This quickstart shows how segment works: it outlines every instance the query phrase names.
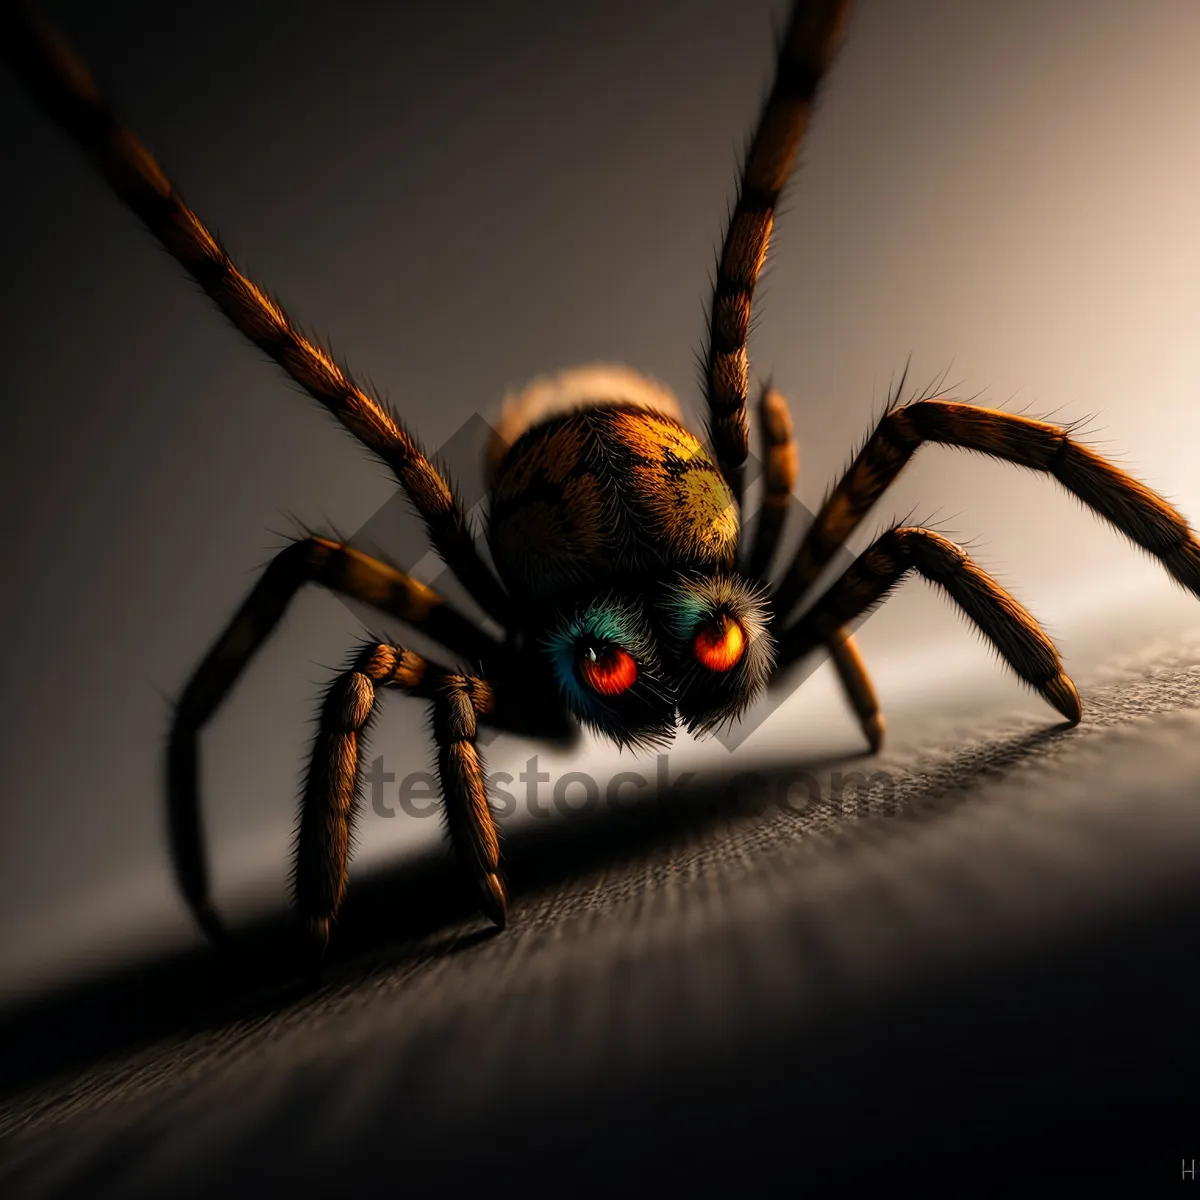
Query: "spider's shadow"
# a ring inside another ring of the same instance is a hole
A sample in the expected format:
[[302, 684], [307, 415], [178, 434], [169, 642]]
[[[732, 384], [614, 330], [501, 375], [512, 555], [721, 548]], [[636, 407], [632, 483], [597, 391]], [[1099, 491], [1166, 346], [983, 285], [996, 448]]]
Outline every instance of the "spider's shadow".
[[[0, 1013], [0, 1042], [9, 1047], [0, 1063], [0, 1100], [13, 1097], [39, 1083], [166, 1038], [187, 1035], [272, 1012], [304, 998], [313, 982], [295, 970], [292, 914], [276, 912], [235, 931], [241, 967], [224, 960], [208, 946], [163, 956], [13, 1007]], [[778, 809], [756, 801], [804, 772], [814, 775], [838, 765], [860, 768], [877, 760], [842, 758], [793, 762], [754, 772], [760, 796], [746, 795], [746, 767], [698, 775], [682, 797], [653, 795], [637, 805], [603, 807], [562, 820], [535, 821], [507, 832], [504, 851], [513, 925], [520, 924], [520, 898], [559, 887], [605, 867], [672, 851], [672, 847], [734, 821], [777, 820]], [[497, 934], [479, 915], [450, 851], [437, 849], [357, 880], [348, 895], [323, 972], [323, 983], [344, 988], [433, 953], [464, 953]], [[873, 826], [902, 827], [929, 820], [965, 799], [972, 786], [1006, 771], [1066, 730], [1060, 725], [1004, 739], [950, 760], [921, 786], [918, 805], [907, 804]], [[802, 826], [790, 835], [804, 838]]]

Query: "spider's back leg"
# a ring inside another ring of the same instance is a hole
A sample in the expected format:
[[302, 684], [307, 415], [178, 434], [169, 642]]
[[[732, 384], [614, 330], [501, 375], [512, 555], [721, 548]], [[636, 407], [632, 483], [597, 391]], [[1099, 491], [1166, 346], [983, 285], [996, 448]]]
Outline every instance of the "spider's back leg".
[[777, 201], [794, 167], [800, 144], [809, 123], [815, 98], [842, 39], [850, 8], [849, 0], [797, 0], [780, 45], [772, 88], [761, 110], [742, 168], [735, 207], [727, 226], [717, 265], [703, 365], [704, 386], [709, 412], [709, 435], [718, 463], [738, 503], [742, 498], [742, 471], [748, 451], [747, 403], [749, 372], [747, 350], [754, 290], [769, 247]]
[[[799, 458], [791, 417], [785, 397], [771, 386], [765, 386], [759, 401], [759, 426], [762, 434], [764, 461], [763, 499], [748, 560], [748, 574], [764, 582], [783, 535], [798, 476]], [[827, 646], [845, 695], [873, 752], [878, 752], [882, 746], [885, 723], [865, 662], [849, 629], [839, 628], [827, 640]]]
[[799, 474], [799, 456], [792, 420], [786, 400], [782, 394], [768, 384], [763, 386], [758, 405], [759, 428], [763, 455], [763, 489], [760, 509], [756, 517], [754, 534], [746, 561], [746, 571], [753, 579], [766, 580], [784, 533], [788, 513]]

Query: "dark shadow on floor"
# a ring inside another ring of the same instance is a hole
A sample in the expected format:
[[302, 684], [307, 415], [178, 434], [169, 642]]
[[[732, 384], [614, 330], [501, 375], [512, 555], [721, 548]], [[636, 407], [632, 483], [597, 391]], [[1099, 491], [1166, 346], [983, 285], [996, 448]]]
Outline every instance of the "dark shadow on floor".
[[[0, 1099], [10, 1099], [37, 1084], [171, 1036], [178, 1036], [273, 1012], [303, 998], [313, 984], [295, 970], [290, 914], [271, 914], [237, 930], [240, 964], [230, 966], [208, 947], [172, 954], [75, 985], [0, 1013]], [[505, 862], [515, 920], [522, 897], [643, 856], [670, 854], [672, 846], [731, 822], [776, 821], [782, 837], [803, 838], [815, 812], [801, 781], [836, 769], [868, 775], [887, 766], [869, 759], [804, 762], [756, 770], [744, 763], [735, 769], [698, 776], [677, 796], [652, 795], [635, 805], [602, 806], [561, 819], [535, 821], [507, 832]], [[451, 953], [490, 935], [449, 853], [430, 853], [354, 881], [324, 968], [323, 983], [348, 986], [434, 953]], [[910, 778], [902, 803], [867, 814], [885, 820], [928, 821], [966, 797], [975, 784], [994, 779], [1051, 744], [1066, 730], [1057, 727], [1008, 738], [939, 761], [931, 772]], [[824, 827], [844, 825], [850, 837], [862, 813], [853, 794], [846, 795], [841, 811], [830, 795], [816, 800]], [[788, 823], [779, 822], [781, 798], [789, 798]], [[445, 929], [445, 943], [438, 946], [436, 935]]]

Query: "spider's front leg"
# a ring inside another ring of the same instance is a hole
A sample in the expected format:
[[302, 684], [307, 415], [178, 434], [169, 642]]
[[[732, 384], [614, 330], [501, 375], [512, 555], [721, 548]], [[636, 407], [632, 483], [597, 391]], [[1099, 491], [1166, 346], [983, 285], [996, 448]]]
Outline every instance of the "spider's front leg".
[[335, 680], [324, 701], [304, 791], [294, 870], [295, 901], [310, 950], [317, 958], [323, 952], [345, 895], [351, 830], [359, 806], [363, 739], [375, 712], [379, 687], [397, 687], [409, 695], [430, 699], [447, 826], [459, 860], [476, 887], [482, 910], [501, 929], [506, 921], [506, 892], [500, 876], [499, 836], [486, 795], [483, 763], [475, 741], [479, 718], [494, 711], [492, 687], [479, 678], [458, 674], [430, 663], [401, 646], [374, 643], [363, 648], [351, 668]]
[[790, 614], [830, 560], [923, 444], [928, 442], [961, 448], [1010, 462], [1050, 476], [1139, 547], [1158, 559], [1176, 581], [1200, 597], [1200, 542], [1182, 514], [1150, 488], [1072, 438], [1067, 428], [1001, 411], [935, 398], [922, 399], [888, 410], [819, 511], [772, 599], [781, 618]]
[[779, 639], [778, 667], [783, 669], [821, 644], [833, 632], [882, 601], [907, 574], [914, 570], [943, 589], [991, 643], [1016, 674], [1074, 725], [1081, 720], [1080, 700], [1074, 684], [1063, 671], [1057, 649], [1031, 614], [950, 540], [928, 529], [896, 527], [882, 534]]
[[[224, 942], [226, 931], [211, 903], [199, 808], [199, 735], [258, 649], [276, 627], [294, 597], [305, 584], [314, 583], [363, 602], [419, 630], [467, 661], [492, 660], [502, 647], [429, 588], [387, 564], [325, 538], [310, 537], [294, 543], [277, 555], [187, 684], [177, 707], [168, 745], [167, 772], [169, 835], [176, 874], [183, 896], [199, 925], [213, 941]], [[340, 695], [341, 713], [328, 709], [331, 725], [354, 726], [354, 696]], [[392, 682], [400, 684], [407, 678], [402, 669]]]

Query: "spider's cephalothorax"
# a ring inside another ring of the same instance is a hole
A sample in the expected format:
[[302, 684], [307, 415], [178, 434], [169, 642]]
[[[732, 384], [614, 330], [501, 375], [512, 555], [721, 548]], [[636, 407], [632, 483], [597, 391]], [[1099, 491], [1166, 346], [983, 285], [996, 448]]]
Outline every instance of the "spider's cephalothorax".
[[679, 716], [696, 734], [737, 718], [766, 682], [775, 659], [763, 589], [736, 571], [739, 530], [738, 507], [727, 482], [700, 440], [687, 429], [675, 399], [666, 389], [628, 371], [604, 367], [578, 370], [535, 383], [506, 406], [489, 473], [492, 485], [489, 541], [498, 572], [521, 613], [522, 635], [546, 654], [560, 693], [575, 718], [622, 745], [645, 746], [670, 738]]
[[902, 404], [903, 379], [881, 420], [816, 514], [791, 561], [771, 575], [798, 466], [791, 422], [784, 398], [765, 387], [758, 402], [764, 502], [749, 543], [741, 543], [742, 470], [748, 453], [748, 337], [754, 288], [768, 248], [778, 201], [847, 22], [849, 0], [797, 0], [779, 42], [774, 78], [749, 144], [717, 265], [702, 363], [707, 438], [689, 432], [673, 396], [649, 380], [620, 368], [585, 368], [533, 384], [505, 407], [486, 461], [492, 504], [489, 538], [497, 575], [478, 552], [461, 503], [397, 416], [358, 386], [348, 372], [298, 330], [283, 309], [241, 273], [136, 137], [118, 121], [79, 60], [58, 36], [17, 3], [0, 5], [3, 51], [32, 94], [231, 321], [391, 469], [425, 523], [432, 544], [473, 599], [505, 633], [498, 639], [427, 587], [390, 565], [333, 540], [311, 535], [278, 554], [186, 686], [177, 707], [166, 758], [170, 837], [180, 890], [202, 927], [215, 939], [225, 935], [211, 901], [199, 812], [198, 735], [303, 584], [338, 590], [421, 632], [461, 666], [426, 659], [403, 646], [373, 639], [358, 648], [323, 700], [304, 791], [294, 864], [295, 900], [310, 949], [323, 950], [343, 899], [364, 742], [382, 688], [395, 688], [430, 705], [449, 835], [483, 909], [500, 926], [506, 921], [507, 892], [476, 734], [480, 723], [542, 738], [570, 738], [581, 722], [623, 745], [645, 746], [669, 738], [678, 723], [699, 734], [735, 718], [766, 683], [820, 647], [827, 648], [869, 744], [879, 749], [884, 724], [871, 683], [847, 627], [914, 570], [946, 592], [1017, 675], [1073, 724], [1081, 718], [1079, 699], [1051, 641], [1033, 617], [957, 546], [928, 528], [891, 527], [802, 610], [825, 568], [921, 445], [929, 441], [998, 457], [1051, 476], [1164, 566], [1176, 581], [1200, 596], [1200, 545], [1184, 518], [1161, 497], [1051, 424], [926, 393]]

